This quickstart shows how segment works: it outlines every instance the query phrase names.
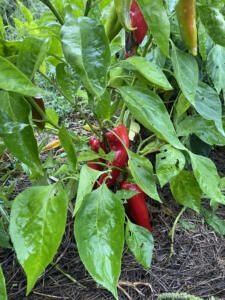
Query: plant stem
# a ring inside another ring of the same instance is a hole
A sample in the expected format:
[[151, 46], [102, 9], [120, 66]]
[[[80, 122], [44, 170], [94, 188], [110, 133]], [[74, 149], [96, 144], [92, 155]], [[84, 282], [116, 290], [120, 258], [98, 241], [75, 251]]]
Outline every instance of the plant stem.
[[67, 273], [66, 273], [57, 265], [52, 264], [54, 268], [64, 275], [66, 277], [72, 282], [82, 288], [86, 288], [85, 286], [80, 283], [73, 277]]
[[[73, 105], [74, 105], [73, 101], [71, 101], [71, 99], [67, 97], [67, 95], [53, 82], [50, 78], [40, 71], [39, 70], [39, 74], [44, 78], [53, 86], [54, 86], [57, 91], [69, 102]], [[85, 121], [89, 126], [91, 128], [92, 132], [96, 134], [96, 136], [100, 137], [100, 135], [98, 131], [94, 128], [89, 120], [83, 112], [77, 105], [76, 108], [76, 109], [80, 114]]]
[[147, 42], [145, 46], [144, 50], [142, 54], [142, 57], [145, 57], [148, 51], [152, 44], [152, 38], [150, 37]]
[[186, 209], [185, 205], [177, 216], [175, 220], [172, 228], [170, 232], [171, 238], [171, 243], [170, 258], [174, 255], [174, 247], [175, 233], [177, 225], [183, 213], [184, 213]]
[[51, 4], [50, 0], [39, 0], [44, 4], [50, 9], [57, 19], [61, 25], [64, 25], [64, 21], [63, 19], [52, 3]]
[[87, 0], [85, 9], [84, 16], [88, 16], [90, 10], [92, 6], [92, 0]]

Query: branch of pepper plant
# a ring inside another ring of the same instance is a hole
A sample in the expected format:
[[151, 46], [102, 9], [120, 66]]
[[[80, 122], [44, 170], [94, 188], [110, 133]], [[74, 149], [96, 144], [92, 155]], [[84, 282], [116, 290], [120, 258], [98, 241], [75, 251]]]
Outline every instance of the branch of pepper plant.
[[44, 4], [50, 9], [57, 19], [61, 25], [64, 25], [64, 21], [63, 19], [57, 10], [52, 3], [48, 0], [39, 0]]
[[[74, 106], [75, 105], [71, 100], [58, 86], [58, 85], [53, 82], [50, 78], [40, 71], [39, 70], [39, 74], [49, 82], [68, 102]], [[76, 105], [76, 109], [80, 114], [85, 121], [89, 126], [90, 127], [92, 132], [97, 136], [100, 138], [100, 135], [98, 131], [93, 127], [91, 123], [87, 117], [80, 108]]]

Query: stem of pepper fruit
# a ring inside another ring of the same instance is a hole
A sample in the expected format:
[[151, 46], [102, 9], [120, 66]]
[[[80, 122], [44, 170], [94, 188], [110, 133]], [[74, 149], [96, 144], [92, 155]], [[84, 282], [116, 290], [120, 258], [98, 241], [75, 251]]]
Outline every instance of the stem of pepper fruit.
[[64, 25], [64, 21], [63, 19], [52, 3], [48, 0], [39, 0], [44, 4], [50, 9], [57, 19], [61, 25]]
[[[40, 71], [39, 70], [39, 74], [44, 78], [53, 86], [54, 86], [57, 91], [68, 101], [73, 105], [75, 104], [71, 101], [71, 99], [67, 97], [63, 91], [53, 82], [52, 82], [50, 78]], [[82, 117], [89, 126], [91, 128], [92, 132], [96, 134], [99, 138], [101, 137], [98, 131], [94, 129], [94, 128], [89, 120], [86, 116], [78, 106], [76, 106], [77, 111], [81, 114]]]

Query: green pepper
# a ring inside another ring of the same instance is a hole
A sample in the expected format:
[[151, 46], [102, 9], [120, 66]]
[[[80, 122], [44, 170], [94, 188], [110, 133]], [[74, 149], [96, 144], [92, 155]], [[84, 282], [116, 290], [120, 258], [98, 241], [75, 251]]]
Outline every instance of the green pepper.
[[196, 15], [196, 1], [194, 0], [179, 0], [176, 6], [176, 13], [179, 24], [181, 35], [184, 42], [189, 51], [195, 56], [197, 55], [197, 36]]

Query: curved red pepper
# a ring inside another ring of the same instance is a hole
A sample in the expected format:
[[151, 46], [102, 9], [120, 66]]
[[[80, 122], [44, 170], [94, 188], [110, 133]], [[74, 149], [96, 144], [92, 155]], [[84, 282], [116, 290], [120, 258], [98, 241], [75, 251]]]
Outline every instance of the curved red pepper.
[[[104, 151], [105, 151], [105, 148], [101, 141], [94, 136], [92, 137], [91, 137], [89, 141], [89, 145], [91, 149], [92, 150], [97, 153], [99, 152], [100, 148]], [[94, 161], [91, 161], [87, 164], [90, 168], [101, 171], [102, 170], [102, 166], [98, 164], [93, 162]]]
[[[128, 160], [128, 155], [126, 150], [124, 146], [121, 142], [120, 140], [122, 140], [124, 144], [125, 144], [128, 149], [129, 145], [129, 137], [127, 129], [123, 124], [122, 124], [117, 127], [112, 129], [112, 131], [117, 135], [115, 135], [111, 132], [107, 132], [105, 135], [106, 138], [110, 149], [110, 151], [115, 152], [116, 155], [112, 163], [108, 163], [108, 166], [114, 166], [118, 168], [124, 168], [127, 166]], [[106, 181], [107, 186], [110, 187], [115, 183], [121, 172], [117, 169], [112, 169], [111, 174], [111, 178]], [[109, 174], [104, 174], [98, 179], [99, 184], [102, 184], [104, 180], [108, 175]]]
[[141, 44], [148, 30], [148, 26], [140, 9], [136, 1], [137, 0], [133, 0], [131, 6], [130, 12], [131, 22], [132, 27], [136, 28], [135, 32], [134, 30], [133, 32], [134, 38], [137, 43], [137, 44]]
[[132, 197], [128, 200], [128, 215], [136, 224], [141, 226], [147, 229], [148, 229], [151, 233], [153, 229], [150, 223], [150, 219], [148, 209], [146, 202], [146, 194], [141, 190], [137, 184], [130, 183], [130, 182], [125, 181], [121, 183], [121, 189], [125, 190], [134, 191], [138, 193], [138, 194]]

